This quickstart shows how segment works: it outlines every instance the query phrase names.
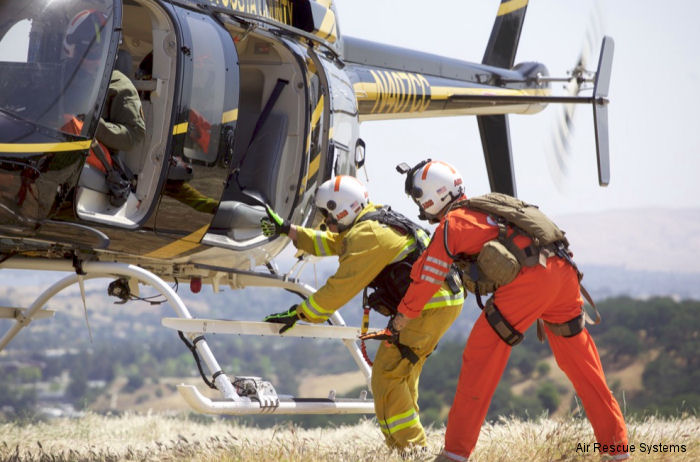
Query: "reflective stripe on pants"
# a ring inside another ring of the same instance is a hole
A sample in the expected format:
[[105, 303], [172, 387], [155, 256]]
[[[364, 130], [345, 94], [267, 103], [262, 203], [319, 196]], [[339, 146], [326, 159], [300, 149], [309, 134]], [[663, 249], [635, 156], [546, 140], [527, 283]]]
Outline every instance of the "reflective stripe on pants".
[[382, 342], [376, 355], [372, 372], [372, 388], [377, 418], [388, 446], [392, 448], [402, 449], [413, 445], [426, 446], [426, 437], [418, 415], [418, 386], [419, 376], [426, 358], [435, 348], [439, 340], [461, 311], [461, 304], [423, 311], [419, 317], [409, 320], [405, 328], [401, 331], [399, 341], [412, 349], [420, 359], [414, 365], [402, 358], [397, 347]]

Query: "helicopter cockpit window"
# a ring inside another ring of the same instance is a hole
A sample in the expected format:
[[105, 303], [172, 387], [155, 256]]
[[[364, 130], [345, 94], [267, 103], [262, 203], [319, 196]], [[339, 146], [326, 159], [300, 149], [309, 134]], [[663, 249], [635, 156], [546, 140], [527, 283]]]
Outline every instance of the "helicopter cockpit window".
[[98, 116], [98, 94], [104, 79], [109, 45], [113, 37], [113, 0], [41, 0], [37, 1], [15, 0], [3, 0], [0, 4], [0, 100], [0, 110], [12, 117], [65, 133], [86, 135], [95, 124]]
[[190, 30], [192, 43], [191, 57], [192, 61], [192, 76], [190, 92], [190, 105], [188, 117], [189, 127], [185, 140], [183, 152], [188, 159], [198, 161], [208, 165], [214, 163], [217, 159], [221, 126], [220, 127], [225, 100], [222, 96], [226, 94], [226, 68], [223, 64], [226, 60], [218, 32], [211, 23], [206, 21], [195, 15], [188, 15], [186, 19]]

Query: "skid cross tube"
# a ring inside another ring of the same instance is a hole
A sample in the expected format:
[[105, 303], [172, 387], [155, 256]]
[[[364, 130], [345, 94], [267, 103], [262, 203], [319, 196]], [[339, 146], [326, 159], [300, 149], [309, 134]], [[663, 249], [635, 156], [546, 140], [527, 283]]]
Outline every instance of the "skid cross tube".
[[[129, 276], [158, 290], [168, 301], [180, 318], [191, 319], [192, 317], [182, 300], [172, 288], [159, 277], [149, 271], [131, 264], [107, 262], [83, 262], [82, 268], [86, 275], [82, 276], [75, 274], [70, 275], [60, 280], [44, 291], [23, 315], [17, 318], [15, 323], [0, 341], [0, 351], [4, 348], [20, 330], [30, 323], [35, 313], [42, 309], [49, 299], [65, 288], [78, 282], [79, 278], [92, 279], [100, 277], [121, 276]], [[69, 271], [73, 270], [72, 262], [64, 260], [33, 259], [18, 257], [13, 257], [0, 264], [0, 268]], [[196, 350], [204, 360], [210, 373], [215, 374], [221, 370], [206, 341], [201, 340], [196, 343]], [[215, 379], [216, 386], [226, 399], [233, 400], [240, 400], [226, 374], [219, 373]]]
[[[208, 265], [197, 264], [196, 266], [199, 268], [228, 273], [233, 277], [231, 283], [233, 288], [244, 287], [275, 287], [285, 289], [294, 293], [303, 298], [307, 298], [315, 292], [314, 288], [293, 278], [289, 278], [284, 276], [271, 274], [257, 273], [252, 271], [234, 270]], [[369, 386], [371, 383], [371, 368], [364, 360], [359, 346], [356, 339], [347, 339], [342, 340], [356, 364], [367, 380]], [[329, 318], [329, 323], [335, 326], [347, 326], [343, 318], [337, 310]]]

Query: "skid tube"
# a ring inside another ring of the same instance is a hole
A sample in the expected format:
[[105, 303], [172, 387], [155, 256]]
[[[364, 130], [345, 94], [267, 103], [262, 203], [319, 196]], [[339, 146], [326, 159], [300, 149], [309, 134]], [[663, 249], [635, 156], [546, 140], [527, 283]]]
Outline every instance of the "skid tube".
[[[366, 398], [365, 392], [357, 399], [336, 399], [333, 391], [325, 398], [302, 398], [278, 397], [271, 385], [256, 378], [242, 377], [243, 381], [249, 379], [258, 384], [264, 384], [253, 398], [239, 395], [228, 377], [221, 369], [203, 336], [196, 332], [187, 332], [187, 336], [194, 344], [197, 352], [204, 360], [223, 399], [211, 399], [205, 396], [194, 386], [182, 384], [178, 386], [178, 390], [188, 404], [196, 411], [201, 413], [243, 415], [258, 414], [337, 414], [374, 413], [374, 402]], [[34, 320], [44, 317], [42, 311], [47, 302], [65, 288], [86, 280], [118, 276], [130, 277], [159, 291], [173, 307], [179, 319], [195, 321], [180, 297], [168, 284], [155, 274], [138, 266], [124, 263], [87, 261], [81, 264], [82, 274], [71, 274], [56, 282], [42, 293], [28, 309], [12, 311], [15, 323], [0, 340], [0, 352], [4, 349], [17, 334]], [[287, 278], [247, 272], [240, 272], [237, 281], [241, 286], [282, 287], [305, 297], [315, 292], [310, 286]], [[57, 271], [76, 271], [71, 261], [14, 257], [0, 263], [0, 269], [42, 270]], [[356, 340], [345, 336], [342, 340], [369, 384], [371, 380], [371, 368], [364, 360]], [[339, 313], [335, 312], [329, 319], [330, 324], [350, 329]]]
[[[133, 278], [158, 290], [168, 301], [180, 318], [193, 319], [179, 295], [166, 283], [159, 277], [151, 272], [137, 266], [123, 263], [86, 261], [82, 263], [82, 270], [85, 274], [72, 274], [56, 282], [42, 293], [28, 309], [15, 319], [15, 323], [0, 340], [0, 351], [7, 346], [20, 330], [29, 325], [34, 317], [50, 299], [64, 289], [83, 280], [105, 277], [124, 276]], [[214, 383], [225, 399], [236, 401], [244, 399], [236, 393], [228, 377], [223, 372], [205, 340], [201, 338], [194, 343], [197, 353], [201, 356], [214, 379]], [[0, 268], [7, 269], [75, 271], [72, 262], [65, 260], [53, 260], [13, 257], [0, 264]]]

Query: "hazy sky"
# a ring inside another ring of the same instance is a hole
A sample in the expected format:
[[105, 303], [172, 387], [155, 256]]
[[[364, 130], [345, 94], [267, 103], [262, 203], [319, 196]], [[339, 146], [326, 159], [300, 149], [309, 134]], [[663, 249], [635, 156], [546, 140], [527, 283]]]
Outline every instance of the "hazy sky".
[[[655, 206], [700, 207], [700, 132], [698, 111], [700, 98], [696, 85], [700, 82], [700, 60], [698, 56], [700, 3], [688, 0], [671, 2], [617, 0], [598, 3], [605, 32], [615, 40], [609, 112], [611, 156], [611, 184], [606, 188], [598, 187], [592, 110], [583, 104], [577, 108], [570, 174], [559, 189], [549, 171], [547, 152], [551, 143], [557, 110], [553, 105], [536, 115], [511, 115], [510, 122], [518, 195], [553, 214]], [[335, 0], [342, 34], [480, 63], [498, 9], [499, 1]], [[489, 190], [475, 116], [366, 123], [361, 124], [361, 134], [367, 143], [368, 186], [373, 201], [393, 203], [395, 207], [415, 215], [412, 205], [402, 193], [402, 180], [392, 167], [401, 160], [413, 163], [428, 156], [452, 162], [465, 177], [468, 193], [478, 194]], [[595, 4], [590, 1], [532, 0], [529, 5], [515, 62], [536, 61], [545, 63], [551, 75], [562, 76], [576, 63]], [[599, 51], [596, 47], [593, 68]]]
[[[665, 2], [646, 0], [585, 1], [533, 0], [529, 4], [516, 61], [539, 61], [547, 66], [551, 75], [562, 76], [575, 64], [595, 9], [603, 20], [598, 23], [615, 41], [609, 112], [611, 164], [611, 185], [606, 188], [598, 187], [592, 112], [588, 105], [577, 106], [568, 177], [552, 177], [550, 170], [553, 135], [559, 108], [552, 105], [536, 115], [509, 115], [518, 195], [554, 214], [653, 206], [700, 207], [700, 131], [699, 123], [700, 94], [694, 85], [700, 83], [700, 61], [698, 57], [700, 2], [690, 0]], [[480, 63], [499, 5], [499, 0], [443, 0], [431, 2], [414, 0], [335, 0], [342, 34]], [[403, 193], [402, 178], [393, 167], [402, 160], [412, 164], [427, 157], [452, 162], [465, 177], [468, 194], [476, 196], [489, 188], [475, 116], [362, 123], [361, 135], [367, 143], [367, 170], [372, 201], [388, 203], [414, 217], [414, 207]], [[597, 43], [591, 68], [597, 64]]]

